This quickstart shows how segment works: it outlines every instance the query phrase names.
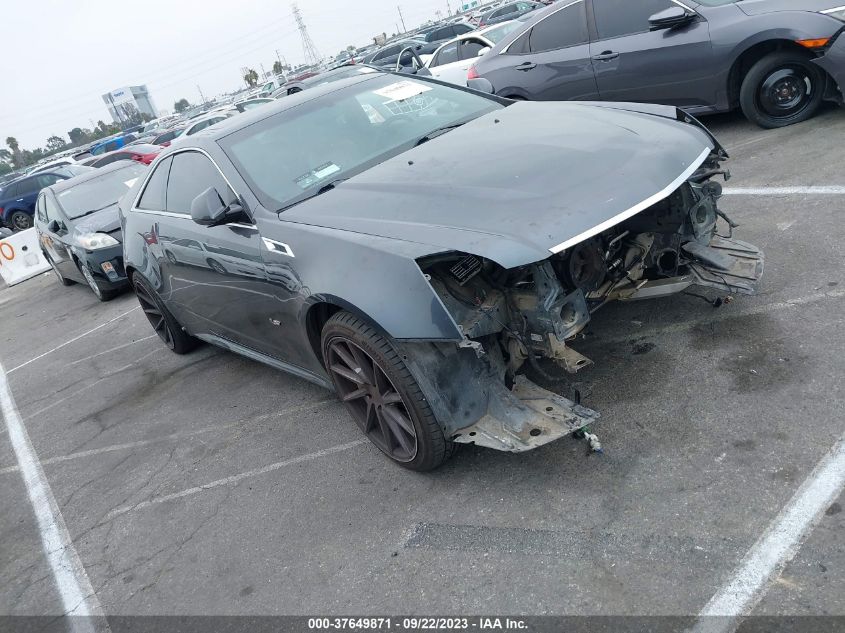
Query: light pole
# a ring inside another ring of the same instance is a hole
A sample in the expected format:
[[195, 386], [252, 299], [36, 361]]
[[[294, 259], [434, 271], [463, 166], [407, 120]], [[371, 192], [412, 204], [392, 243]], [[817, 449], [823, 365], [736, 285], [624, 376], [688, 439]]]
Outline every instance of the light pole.
[[400, 19], [402, 23], [403, 33], [407, 33], [407, 27], [406, 27], [400, 6], [396, 6], [399, 13]]

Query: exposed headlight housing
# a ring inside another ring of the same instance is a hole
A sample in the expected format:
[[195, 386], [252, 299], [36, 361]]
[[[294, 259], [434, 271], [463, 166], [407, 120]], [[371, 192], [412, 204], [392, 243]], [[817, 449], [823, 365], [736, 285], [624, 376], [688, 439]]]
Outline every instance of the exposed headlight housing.
[[109, 235], [104, 233], [94, 233], [80, 236], [79, 235], [78, 242], [80, 246], [87, 250], [97, 250], [115, 246], [121, 244], [116, 239]]
[[820, 12], [845, 22], [845, 5], [837, 7]]

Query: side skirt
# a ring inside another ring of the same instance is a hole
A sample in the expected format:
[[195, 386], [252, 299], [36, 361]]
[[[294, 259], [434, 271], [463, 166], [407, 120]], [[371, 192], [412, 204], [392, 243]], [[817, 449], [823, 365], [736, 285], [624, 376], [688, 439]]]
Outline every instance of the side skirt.
[[218, 336], [211, 334], [195, 334], [196, 338], [211, 344], [285, 372], [297, 376], [322, 387], [333, 391], [333, 387], [327, 379], [312, 373], [295, 365], [289, 364]]

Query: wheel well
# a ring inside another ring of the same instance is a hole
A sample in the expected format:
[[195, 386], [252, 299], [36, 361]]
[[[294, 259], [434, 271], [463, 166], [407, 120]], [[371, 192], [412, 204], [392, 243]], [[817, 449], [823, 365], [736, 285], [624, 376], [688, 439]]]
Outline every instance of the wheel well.
[[323, 362], [321, 344], [321, 336], [323, 327], [333, 315], [342, 310], [342, 307], [329, 303], [319, 303], [312, 306], [306, 314], [306, 330], [309, 342], [316, 357], [322, 366]]
[[742, 53], [733, 64], [728, 77], [728, 96], [731, 107], [736, 107], [739, 102], [740, 91], [743, 80], [752, 66], [764, 57], [774, 52], [793, 51], [806, 55], [810, 52], [805, 48], [789, 40], [768, 40], [754, 45]]

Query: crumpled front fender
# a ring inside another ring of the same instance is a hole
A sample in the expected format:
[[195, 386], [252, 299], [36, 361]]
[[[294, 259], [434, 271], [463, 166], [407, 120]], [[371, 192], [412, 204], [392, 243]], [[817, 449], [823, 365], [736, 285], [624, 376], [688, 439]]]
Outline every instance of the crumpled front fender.
[[839, 104], [845, 106], [845, 30], [843, 30], [823, 56], [812, 60], [816, 64], [826, 71], [835, 84], [836, 92], [833, 97]]

